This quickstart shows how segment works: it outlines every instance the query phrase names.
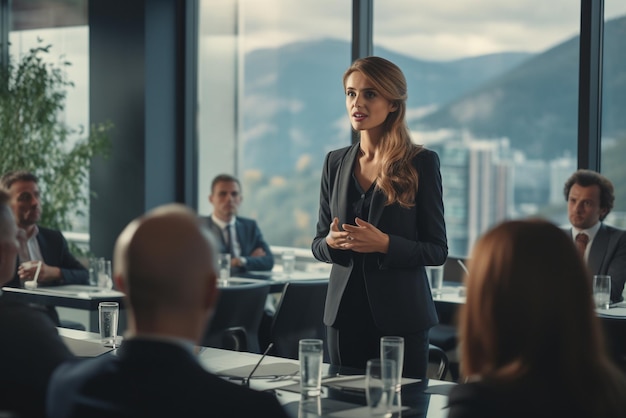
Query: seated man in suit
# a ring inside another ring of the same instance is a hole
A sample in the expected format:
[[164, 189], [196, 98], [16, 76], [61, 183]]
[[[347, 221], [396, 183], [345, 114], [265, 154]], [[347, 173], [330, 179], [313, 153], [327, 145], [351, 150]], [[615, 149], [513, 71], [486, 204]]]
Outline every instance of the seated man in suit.
[[[0, 356], [3, 360], [0, 364], [0, 411], [10, 411], [20, 418], [41, 417], [45, 415], [45, 398], [48, 381], [53, 370], [62, 362], [73, 357], [59, 336], [56, 328], [48, 316], [22, 303], [9, 301], [0, 293], [0, 333], [2, 340], [0, 347]], [[16, 224], [8, 204], [10, 196], [4, 191], [0, 189], [0, 288], [13, 278], [18, 248]]]
[[241, 186], [238, 179], [225, 173], [215, 177], [212, 182], [209, 201], [215, 208], [211, 216], [205, 218], [208, 226], [221, 241], [221, 253], [231, 253], [231, 268], [232, 272], [272, 270], [274, 263], [274, 258], [268, 245], [264, 240], [256, 221], [246, 218], [235, 216], [242, 201]]
[[622, 294], [626, 280], [626, 231], [602, 223], [613, 207], [614, 201], [614, 189], [612, 183], [604, 176], [594, 171], [581, 169], [572, 174], [565, 184], [564, 193], [568, 206], [568, 215], [571, 225], [572, 238], [586, 262], [592, 274], [611, 275], [611, 302], [619, 302], [623, 300]]
[[37, 225], [41, 215], [41, 203], [38, 179], [34, 174], [27, 171], [18, 170], [6, 173], [0, 180], [1, 185], [10, 193], [10, 203], [17, 225], [21, 231], [19, 235], [20, 247], [18, 255], [20, 265], [14, 278], [8, 285], [14, 287], [21, 287], [20, 282], [32, 280], [37, 269], [35, 265], [25, 269], [21, 264], [25, 261], [34, 260], [42, 261], [37, 281], [39, 285], [70, 284], [89, 284], [89, 271], [70, 253], [67, 242], [60, 231], [47, 228]]
[[250, 416], [287, 417], [284, 411], [274, 396], [228, 382], [207, 372], [195, 357], [194, 346], [202, 337], [217, 300], [216, 253], [212, 236], [190, 209], [177, 203], [157, 208], [130, 223], [119, 236], [114, 251], [114, 279], [118, 288], [125, 292], [129, 319], [129, 331], [117, 354], [61, 365], [53, 375], [49, 388], [47, 410], [49, 418], [106, 416], [115, 417], [243, 417]]

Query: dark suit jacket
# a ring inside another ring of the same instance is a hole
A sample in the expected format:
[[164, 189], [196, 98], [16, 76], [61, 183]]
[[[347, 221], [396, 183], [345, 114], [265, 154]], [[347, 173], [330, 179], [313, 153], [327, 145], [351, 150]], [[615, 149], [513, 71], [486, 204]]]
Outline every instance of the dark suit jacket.
[[590, 270], [594, 274], [611, 275], [611, 302], [619, 302], [623, 300], [622, 294], [626, 280], [626, 231], [602, 223], [592, 243], [587, 262]]
[[190, 352], [173, 343], [150, 340], [131, 339], [124, 342], [116, 355], [107, 355], [65, 364], [58, 368], [50, 382], [47, 409], [49, 418], [74, 417], [147, 417], [245, 417], [262, 416], [283, 418], [286, 414], [276, 399], [270, 394], [255, 391], [226, 381], [207, 372]]
[[[39, 226], [39, 231], [37, 239], [44, 262], [48, 265], [61, 268], [62, 279], [55, 284], [89, 284], [89, 274], [87, 269], [70, 253], [67, 242], [60, 231]], [[20, 282], [16, 272], [14, 278], [6, 285], [13, 287], [20, 287]]]
[[59, 336], [56, 328], [47, 315], [24, 304], [13, 301], [8, 301], [0, 295], [0, 333], [2, 341], [0, 345], [0, 380], [0, 410], [4, 411], [8, 410], [17, 413], [20, 418], [37, 417], [43, 417], [45, 412], [45, 398], [48, 381], [53, 371], [60, 363], [73, 357]]
[[[370, 253], [363, 256], [363, 269], [369, 302], [375, 322], [381, 331], [389, 333], [409, 333], [427, 329], [437, 323], [437, 317], [424, 266], [431, 265], [443, 265], [447, 256], [447, 243], [442, 196], [442, 184], [437, 153], [425, 149], [412, 160], [419, 177], [419, 185], [414, 207], [406, 209], [396, 204], [385, 206], [386, 199], [382, 191], [376, 190], [372, 199], [368, 221], [389, 236], [388, 254]], [[325, 325], [332, 326], [335, 322], [341, 299], [353, 266], [352, 251], [330, 249], [325, 241], [332, 219], [338, 216], [340, 225], [344, 223], [354, 224], [354, 219], [347, 218], [350, 211], [347, 199], [349, 183], [353, 181], [353, 167], [359, 147], [358, 143], [353, 146], [330, 152], [326, 157], [322, 175], [319, 217], [316, 236], [312, 244], [312, 252], [318, 260], [333, 263], [326, 300], [324, 319]]]
[[[262, 271], [271, 270], [274, 265], [274, 258], [269, 246], [265, 241], [259, 228], [255, 220], [237, 216], [235, 223], [236, 234], [241, 248], [241, 256], [245, 257], [247, 263], [243, 271]], [[222, 238], [222, 233], [217, 225], [215, 225], [210, 215], [204, 218], [208, 227], [216, 236], [217, 241], [221, 246], [221, 252], [228, 253], [228, 249], [224, 247], [224, 242]], [[258, 256], [254, 257], [250, 256], [253, 250], [260, 247], [265, 251], [266, 256]]]
[[[571, 393], [565, 393], [557, 375], [553, 380], [541, 379], [530, 382], [503, 382], [491, 383], [482, 381], [454, 386], [451, 391], [448, 398], [449, 410], [448, 418], [530, 418], [542, 418], [563, 417], [574, 418], [583, 417], [588, 418], [597, 416], [582, 409], [580, 404], [585, 403], [588, 399], [574, 399]], [[619, 410], [608, 417], [624, 417], [624, 410]]]

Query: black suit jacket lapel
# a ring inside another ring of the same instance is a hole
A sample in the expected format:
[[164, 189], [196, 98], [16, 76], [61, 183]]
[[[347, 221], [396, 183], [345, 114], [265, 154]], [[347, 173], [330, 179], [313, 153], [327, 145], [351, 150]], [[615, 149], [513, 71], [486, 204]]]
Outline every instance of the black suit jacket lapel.
[[357, 143], [346, 153], [339, 164], [338, 171], [335, 181], [334, 189], [335, 191], [331, 197], [336, 196], [336, 200], [331, 203], [331, 213], [333, 213], [332, 207], [339, 218], [340, 225], [343, 223], [354, 223], [354, 219], [348, 219], [348, 206], [347, 195], [350, 181], [352, 181], [352, 174], [354, 170], [354, 165], [357, 153], [359, 149], [359, 144]]
[[592, 245], [589, 252], [588, 261], [588, 265], [590, 269], [594, 274], [598, 274], [602, 265], [603, 260], [604, 256], [607, 252], [608, 245], [609, 241], [609, 235], [607, 230], [604, 224], [602, 224], [593, 240]]

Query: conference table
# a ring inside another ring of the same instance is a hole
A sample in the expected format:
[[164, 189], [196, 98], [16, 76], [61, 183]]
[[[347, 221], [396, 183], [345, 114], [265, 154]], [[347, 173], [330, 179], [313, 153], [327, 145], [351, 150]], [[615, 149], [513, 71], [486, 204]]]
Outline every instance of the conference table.
[[[49, 286], [30, 289], [7, 287], [3, 287], [2, 291], [6, 300], [14, 300], [26, 303], [30, 303], [75, 309], [87, 312], [88, 316], [86, 327], [88, 331], [99, 331], [98, 307], [99, 303], [107, 301], [118, 302], [120, 306], [120, 330], [126, 330], [126, 318], [124, 306], [124, 294], [114, 289], [110, 290], [88, 285], [61, 285], [59, 286]], [[286, 283], [295, 281], [318, 280], [328, 280], [330, 274], [325, 271], [307, 271], [297, 270], [289, 275], [284, 274], [280, 266], [271, 272], [251, 272], [232, 277], [225, 281], [218, 281], [219, 287], [258, 283], [270, 283], [270, 293], [280, 293]]]
[[86, 311], [88, 312], [88, 324], [87, 328], [90, 332], [99, 330], [98, 306], [100, 302], [118, 302], [120, 305], [120, 329], [125, 329], [125, 322], [123, 293], [116, 290], [99, 288], [95, 286], [83, 285], [61, 285], [59, 286], [49, 286], [30, 289], [7, 287], [2, 287], [3, 297], [9, 300], [14, 300], [19, 302], [70, 308]]
[[[596, 308], [596, 314], [600, 321], [605, 335], [607, 348], [613, 359], [625, 372], [626, 370], [626, 301], [611, 304], [609, 309]], [[433, 298], [441, 322], [447, 324], [457, 324], [458, 308], [465, 303], [465, 287], [457, 283], [444, 283], [441, 293]]]
[[[197, 347], [199, 362], [209, 371], [235, 384], [242, 384], [256, 366], [256, 371], [249, 380], [251, 389], [273, 392], [290, 416], [295, 418], [330, 417], [345, 418], [369, 416], [364, 387], [365, 381], [361, 370], [337, 368], [325, 363], [323, 367], [322, 393], [320, 397], [304, 398], [300, 396], [298, 379], [299, 361], [271, 356], [263, 357], [259, 354], [204, 347]], [[455, 384], [447, 381], [410, 379], [404, 378], [399, 398], [394, 409], [394, 417], [409, 417], [442, 418], [447, 416], [446, 404], [449, 391]], [[101, 355], [116, 355], [115, 350], [102, 346], [98, 334], [82, 331], [59, 328], [59, 333], [73, 353], [81, 357], [93, 357]], [[123, 346], [123, 338], [119, 341]]]

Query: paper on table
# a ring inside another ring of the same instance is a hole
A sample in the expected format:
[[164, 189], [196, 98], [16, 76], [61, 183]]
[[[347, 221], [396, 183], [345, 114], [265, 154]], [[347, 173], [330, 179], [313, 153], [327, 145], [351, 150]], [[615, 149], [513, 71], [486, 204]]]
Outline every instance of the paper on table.
[[[365, 406], [365, 407], [361, 406], [356, 408], [346, 409], [328, 414], [329, 417], [344, 418], [360, 418], [370, 416], [371, 412], [369, 407]], [[393, 406], [390, 412], [395, 413], [407, 410], [411, 408], [404, 406], [401, 407]]]
[[[349, 376], [339, 376], [322, 379], [322, 385], [328, 387], [346, 390], [365, 391], [366, 387], [364, 375], [351, 375]], [[415, 379], [407, 378], [403, 377], [401, 381], [402, 385], [418, 382], [421, 380]]]
[[76, 339], [64, 336], [60, 336], [66, 345], [73, 354], [78, 357], [96, 357], [106, 353], [112, 351], [113, 349], [109, 347], [105, 347], [102, 343], [83, 340]]
[[[294, 375], [299, 372], [299, 364], [283, 362], [278, 363], [261, 364], [254, 373], [253, 378], [266, 377], [274, 377]], [[225, 370], [217, 371], [216, 374], [223, 376], [243, 378], [247, 378], [256, 365], [255, 363], [250, 365], [242, 366]]]

